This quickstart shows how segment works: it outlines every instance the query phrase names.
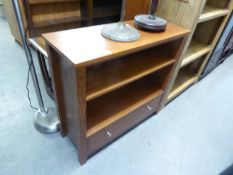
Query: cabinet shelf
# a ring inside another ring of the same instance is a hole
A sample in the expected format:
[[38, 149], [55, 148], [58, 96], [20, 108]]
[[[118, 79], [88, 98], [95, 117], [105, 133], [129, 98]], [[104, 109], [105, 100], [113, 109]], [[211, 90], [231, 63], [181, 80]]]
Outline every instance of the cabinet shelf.
[[168, 101], [170, 101], [180, 94], [194, 83], [197, 79], [196, 75], [190, 72], [184, 70], [180, 70], [179, 74], [178, 75], [172, 90], [169, 95], [168, 97]]
[[126, 115], [131, 112], [155, 98], [161, 95], [164, 91], [159, 87], [157, 82], [155, 78], [156, 74], [155, 76], [150, 76], [137, 81], [119, 89], [110, 93], [100, 97], [87, 103], [87, 137], [91, 136], [98, 131], [115, 122]]
[[223, 9], [215, 7], [210, 5], [206, 5], [204, 9], [202, 14], [201, 15], [199, 19], [199, 22], [202, 22], [217, 18], [223, 16], [227, 15], [229, 13], [229, 9]]
[[183, 67], [199, 58], [204, 55], [210, 52], [211, 50], [211, 46], [207, 44], [203, 43], [193, 40], [192, 40], [189, 47], [186, 52], [183, 59], [181, 66], [182, 67]]
[[224, 17], [218, 17], [220, 18], [213, 19], [200, 23], [197, 24], [196, 28], [192, 37], [192, 40], [212, 46], [214, 39], [220, 28], [220, 27], [224, 20]]
[[[58, 3], [52, 3], [43, 4], [45, 3], [39, 4], [30, 4], [30, 8], [32, 19], [33, 27], [36, 28], [44, 28], [55, 27], [61, 25], [66, 25], [70, 23], [72, 24], [82, 22], [80, 21], [86, 20], [85, 18], [81, 16], [80, 6], [80, 2], [78, 1], [70, 1], [64, 2], [64, 0]], [[40, 12], [43, 10], [43, 13]]]
[[35, 28], [39, 28], [51, 26], [63, 25], [69, 23], [75, 23], [87, 20], [88, 19], [80, 16], [72, 16], [74, 17], [70, 17], [59, 19], [44, 20], [38, 21], [33, 24]]
[[164, 46], [162, 47], [155, 47], [139, 53], [134, 54], [104, 63], [100, 64], [96, 66], [90, 67], [87, 70], [87, 93], [86, 100], [89, 101], [95, 98], [114, 90], [132, 82], [143, 77], [168, 66], [173, 64], [175, 61], [172, 53], [166, 52], [162, 50], [164, 50]]
[[65, 0], [67, 1], [61, 0], [29, 0], [29, 2], [31, 5], [42, 4], [56, 3], [60, 3], [73, 2], [80, 2], [85, 0]]
[[180, 94], [194, 83], [198, 80], [198, 73], [199, 69], [206, 57], [206, 55], [203, 55], [203, 56], [196, 58], [196, 60], [185, 66], [180, 69], [175, 82], [173, 86], [173, 88], [169, 95], [167, 100], [170, 101], [178, 95]]

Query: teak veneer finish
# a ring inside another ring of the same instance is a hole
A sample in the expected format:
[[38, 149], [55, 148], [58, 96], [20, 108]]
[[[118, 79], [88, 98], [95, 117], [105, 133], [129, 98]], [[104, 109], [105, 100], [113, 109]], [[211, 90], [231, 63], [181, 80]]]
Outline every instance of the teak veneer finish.
[[[128, 43], [116, 42], [103, 38], [100, 33], [102, 26], [96, 26], [51, 33], [42, 35], [46, 41], [50, 68], [52, 72], [52, 76], [58, 113], [61, 123], [61, 131], [62, 135], [68, 135], [76, 146], [78, 150], [80, 163], [84, 164], [91, 155], [141, 122], [153, 114], [159, 111], [161, 102], [164, 100], [164, 94], [167, 90], [167, 85], [170, 80], [179, 60], [181, 52], [187, 37], [189, 30], [180, 27], [169, 23], [166, 32], [162, 33], [152, 33], [140, 31], [141, 37], [138, 41]], [[132, 21], [127, 22], [132, 25]]]
[[[78, 29], [74, 29], [67, 31], [56, 32], [47, 34], [43, 34], [47, 41], [52, 46], [58, 50], [73, 63], [77, 67], [94, 64], [101, 61], [105, 61], [111, 58], [118, 57], [141, 51], [154, 46], [165, 43], [177, 37], [178, 38], [184, 33], [184, 29], [174, 24], [170, 23], [167, 28], [166, 32], [157, 34], [153, 34], [149, 32], [145, 32], [141, 31], [141, 39], [135, 42], [130, 42], [122, 44], [121, 42], [115, 42], [110, 40], [106, 40], [101, 34], [102, 25], [97, 26], [93, 27], [82, 28]], [[129, 24], [134, 24], [130, 20]], [[65, 43], [71, 43], [66, 45]]]
[[[125, 57], [95, 66], [93, 66], [87, 69], [88, 73], [87, 74], [87, 95], [86, 99], [88, 101], [99, 96], [132, 82], [143, 77], [163, 68], [172, 64], [175, 62], [174, 56], [175, 52], [174, 49], [169, 51], [166, 49], [174, 43], [167, 43], [156, 47], [152, 50], [150, 49], [143, 51], [139, 53], [128, 55]], [[94, 80], [103, 78], [102, 77], [106, 78], [102, 81], [94, 81]], [[111, 75], [119, 75], [115, 77]], [[156, 57], [158, 59], [153, 59]]]

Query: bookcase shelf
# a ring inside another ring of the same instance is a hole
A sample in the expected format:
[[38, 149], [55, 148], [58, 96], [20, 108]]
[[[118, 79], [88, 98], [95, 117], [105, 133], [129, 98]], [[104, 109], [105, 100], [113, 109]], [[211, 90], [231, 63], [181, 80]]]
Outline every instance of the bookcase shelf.
[[173, 99], [178, 95], [188, 88], [189, 87], [194, 83], [196, 82], [198, 78], [197, 76], [198, 70], [204, 59], [205, 59], [206, 55], [205, 55], [201, 57], [196, 59], [196, 60], [185, 66], [180, 69], [175, 82], [173, 88], [168, 97], [168, 101], [172, 100]]
[[171, 91], [169, 95], [168, 96], [167, 101], [170, 101], [180, 94], [198, 80], [198, 71], [207, 55], [212, 49], [212, 43], [218, 31], [218, 27], [216, 27], [222, 24], [223, 18], [221, 17], [219, 18], [213, 18], [215, 19], [205, 21], [201, 23], [198, 23], [195, 30], [193, 34], [189, 45], [184, 55], [181, 63], [179, 72], [177, 75], [175, 82]]
[[139, 80], [110, 93], [95, 99], [87, 103], [87, 138], [94, 134], [98, 131], [113, 123], [139, 107], [152, 100], [153, 99], [162, 95], [163, 91], [161, 88], [161, 86], [156, 80], [156, 73], [151, 76], [143, 78]]
[[194, 40], [192, 40], [189, 47], [186, 52], [182, 61], [181, 66], [182, 67], [183, 67], [199, 58], [204, 55], [210, 52], [211, 50], [211, 46], [207, 44], [202, 43]]
[[168, 97], [168, 101], [170, 101], [176, 97], [184, 91], [194, 83], [196, 82], [197, 78], [197, 77], [192, 74], [188, 73], [184, 71], [181, 71], [178, 75], [178, 76], [171, 92]]
[[[189, 45], [187, 49], [184, 54], [180, 67], [179, 73], [177, 75], [175, 82], [171, 91], [169, 95], [168, 96], [167, 101], [170, 101], [189, 87], [198, 80], [198, 71], [200, 68], [204, 60], [208, 53], [210, 53], [212, 49], [212, 44], [215, 37], [219, 29], [218, 26], [220, 26], [223, 21], [223, 17], [219, 17], [211, 20], [205, 21], [201, 23], [198, 23], [195, 30], [193, 34]], [[195, 69], [193, 69], [193, 68], [195, 64]]]
[[145, 76], [161, 69], [168, 66], [172, 65], [175, 61], [174, 56], [175, 58], [175, 49], [170, 49], [168, 52], [166, 48], [170, 48], [174, 47], [179, 40], [171, 42], [158, 46], [148, 49], [144, 51], [126, 56], [121, 58], [106, 62], [93, 66], [89, 67], [87, 70], [87, 93], [86, 100], [88, 101], [93, 99], [104, 94], [114, 90]]
[[[168, 0], [164, 0], [159, 2], [158, 10], [157, 15], [167, 20], [183, 27], [187, 28], [191, 30], [183, 51], [181, 61], [176, 69], [171, 82], [169, 86], [169, 92], [166, 97], [167, 101], [163, 102], [163, 106], [172, 99], [181, 93], [188, 87], [190, 86], [198, 80], [215, 46], [228, 19], [233, 8], [233, 0], [197, 0], [193, 1], [189, 0], [180, 0], [174, 1]], [[202, 60], [202, 61], [198, 68], [194, 71], [190, 72], [191, 71], [187, 68], [198, 60]], [[178, 7], [182, 7], [182, 10]]]
[[82, 17], [78, 15], [76, 16], [66, 17], [62, 19], [53, 19], [47, 20], [41, 19], [43, 20], [36, 20], [38, 21], [34, 23], [34, 27], [37, 28], [41, 28], [51, 26], [55, 26], [62, 25], [70, 23], [77, 23], [87, 20], [87, 18]]
[[[55, 26], [61, 24], [79, 22], [85, 19], [81, 17], [80, 5], [80, 1], [70, 1], [64, 2], [64, 0], [51, 2], [49, 3], [44, 3], [46, 2], [50, 2], [47, 0], [41, 3], [35, 4], [30, 4], [30, 10], [34, 28], [40, 27], [44, 27]], [[43, 9], [43, 13], [41, 13], [42, 8]], [[58, 2], [60, 3], [55, 3]]]
[[219, 30], [219, 25], [220, 27], [223, 21], [224, 17], [218, 17], [220, 18], [213, 19], [200, 23], [197, 24], [195, 31], [192, 37], [192, 41], [193, 40], [209, 45], [212, 45], [212, 41], [213, 42], [216, 35]]
[[43, 33], [47, 33], [55, 31], [70, 29], [92, 25], [101, 24], [112, 22], [117, 22], [120, 18], [122, 0], [26, 0], [22, 3], [28, 14], [28, 17], [25, 17], [29, 30], [29, 34], [31, 38], [38, 37]]
[[[41, 4], [56, 3], [64, 3], [64, 0], [29, 0], [29, 3], [32, 4]], [[66, 2], [78, 2], [83, 1], [85, 0], [66, 0]]]
[[217, 18], [222, 16], [226, 16], [229, 12], [229, 9], [223, 9], [215, 7], [210, 5], [206, 5], [204, 9], [202, 14], [200, 15], [199, 22], [202, 22]]

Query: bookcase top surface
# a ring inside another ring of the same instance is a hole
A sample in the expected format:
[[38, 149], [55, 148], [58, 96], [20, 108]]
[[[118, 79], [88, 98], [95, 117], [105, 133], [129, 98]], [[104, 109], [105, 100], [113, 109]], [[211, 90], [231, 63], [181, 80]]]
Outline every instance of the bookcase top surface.
[[[168, 23], [166, 31], [161, 33], [157, 33], [147, 32], [139, 30], [141, 37], [138, 41], [125, 43], [123, 42], [117, 42], [104, 38], [101, 34], [101, 30], [103, 25], [74, 29], [62, 31], [43, 34], [47, 44], [48, 44], [52, 47], [58, 52], [64, 56], [69, 60], [76, 66], [83, 66], [93, 64], [113, 58], [129, 54], [167, 42], [183, 36], [189, 33], [188, 29], [183, 28], [171, 23]], [[133, 21], [127, 21], [128, 24], [133, 25]]]

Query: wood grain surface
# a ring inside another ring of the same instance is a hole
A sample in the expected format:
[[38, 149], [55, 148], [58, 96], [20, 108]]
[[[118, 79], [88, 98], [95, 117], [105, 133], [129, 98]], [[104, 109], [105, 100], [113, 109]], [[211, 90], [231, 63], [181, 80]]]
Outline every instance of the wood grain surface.
[[[103, 27], [103, 25], [90, 27], [86, 28], [75, 29], [66, 31], [56, 32], [45, 34], [43, 36], [49, 44], [57, 50], [74, 64], [78, 66], [93, 64], [101, 61], [131, 53], [138, 52], [144, 49], [149, 48], [168, 41], [176, 39], [178, 37], [186, 35], [189, 31], [188, 29], [185, 29], [174, 24], [169, 23], [166, 32], [160, 33], [152, 33], [148, 32], [140, 31], [141, 37], [138, 41], [134, 42], [125, 43], [119, 42], [115, 42], [104, 38], [101, 34], [101, 30]], [[133, 25], [132, 21], [127, 22], [131, 25]]]

